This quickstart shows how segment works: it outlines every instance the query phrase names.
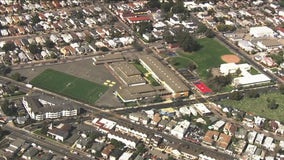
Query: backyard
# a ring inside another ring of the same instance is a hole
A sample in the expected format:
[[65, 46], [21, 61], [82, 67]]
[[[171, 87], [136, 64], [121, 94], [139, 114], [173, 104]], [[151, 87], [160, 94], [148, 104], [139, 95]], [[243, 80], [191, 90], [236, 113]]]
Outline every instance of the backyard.
[[[246, 97], [243, 99], [239, 101], [227, 99], [220, 102], [219, 103], [224, 105], [229, 106], [240, 109], [240, 110], [267, 118], [284, 122], [284, 99], [284, 95], [279, 93], [267, 93], [265, 94], [261, 94], [259, 98], [250, 98]], [[274, 100], [275, 100], [278, 105], [279, 105], [277, 109], [272, 109], [268, 108], [268, 104], [267, 99]]]
[[107, 91], [108, 87], [99, 84], [83, 79], [61, 72], [50, 69], [47, 69], [40, 74], [31, 81], [31, 84], [37, 87], [41, 88], [67, 96], [90, 104], [94, 104], [99, 98], [102, 95]]

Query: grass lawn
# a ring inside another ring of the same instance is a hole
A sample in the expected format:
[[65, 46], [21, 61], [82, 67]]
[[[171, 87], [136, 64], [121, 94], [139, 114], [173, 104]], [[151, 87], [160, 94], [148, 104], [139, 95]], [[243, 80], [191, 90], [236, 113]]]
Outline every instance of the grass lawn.
[[205, 80], [208, 74], [207, 69], [208, 69], [221, 66], [219, 65], [226, 62], [222, 61], [221, 56], [227, 54], [231, 54], [231, 52], [224, 46], [217, 41], [218, 40], [207, 38], [202, 38], [204, 39], [199, 39], [198, 41], [202, 47], [201, 49], [195, 52], [191, 53], [180, 51], [178, 52], [179, 56], [185, 59], [189, 59], [193, 61], [198, 65], [197, 70], [201, 79]]
[[190, 59], [185, 57], [171, 57], [169, 60], [170, 64], [172, 64], [174, 66], [178, 69], [185, 68], [190, 67], [188, 66], [195, 63]]
[[[245, 97], [244, 99], [240, 101], [230, 100], [227, 99], [220, 102], [220, 104], [222, 104], [230, 106], [237, 108], [246, 112], [252, 113], [256, 115], [260, 115], [261, 117], [265, 117], [270, 119], [277, 120], [284, 122], [284, 95], [283, 95], [279, 93], [268, 93], [266, 94], [260, 94], [262, 95], [258, 98], [249, 98]], [[268, 108], [267, 105], [267, 98], [272, 99], [270, 100], [275, 99], [276, 103], [279, 104], [278, 108], [274, 110]]]
[[145, 74], [149, 72], [139, 63], [134, 63], [133, 65], [143, 74]]
[[92, 82], [79, 78], [64, 73], [49, 69], [47, 69], [31, 81], [31, 84], [37, 87], [45, 89], [54, 92], [85, 102], [90, 104], [94, 104], [99, 98], [108, 88], [108, 87]]

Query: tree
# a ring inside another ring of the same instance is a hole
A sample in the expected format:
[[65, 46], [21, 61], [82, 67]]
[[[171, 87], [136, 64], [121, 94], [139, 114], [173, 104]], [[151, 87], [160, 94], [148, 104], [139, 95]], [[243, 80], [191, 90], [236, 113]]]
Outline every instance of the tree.
[[284, 85], [283, 84], [279, 86], [279, 90], [281, 94], [284, 94]]
[[171, 35], [169, 31], [167, 31], [163, 33], [163, 40], [164, 38], [165, 42], [170, 43], [174, 43], [175, 41], [175, 39], [173, 35]]
[[46, 39], [45, 46], [46, 47], [50, 49], [55, 47], [55, 43], [49, 39], [47, 41]]
[[267, 103], [268, 101], [267, 106], [269, 109], [277, 109], [279, 105], [280, 104], [277, 104], [275, 99], [269, 100], [271, 99], [267, 99]]
[[16, 47], [14, 43], [10, 41], [6, 43], [5, 43], [2, 48], [7, 54], [10, 50], [11, 51], [15, 50]]
[[135, 47], [136, 51], [143, 51], [143, 47], [136, 41], [134, 41], [132, 45], [134, 49]]
[[1, 63], [0, 66], [0, 75], [4, 75], [8, 74], [11, 70], [10, 68]]
[[243, 97], [242, 93], [238, 92], [232, 92], [229, 96], [229, 97], [231, 100], [235, 100], [238, 101], [242, 99]]
[[146, 5], [148, 8], [153, 9], [158, 8], [158, 10], [161, 6], [161, 4], [159, 0], [149, 0], [147, 4]]
[[259, 93], [254, 90], [249, 90], [251, 91], [247, 92], [248, 97], [251, 98], [258, 98], [260, 96]]
[[48, 123], [47, 122], [43, 122], [40, 132], [41, 134], [46, 135], [49, 129], [48, 128]]
[[37, 24], [38, 23], [41, 21], [37, 12], [36, 14], [32, 16], [31, 21], [33, 25]]
[[114, 139], [111, 139], [110, 143], [116, 147], [114, 148], [121, 148], [125, 146], [125, 144]]
[[37, 54], [41, 52], [41, 46], [38, 45], [34, 43], [30, 44], [28, 48], [31, 53], [33, 54]]
[[161, 4], [161, 10], [165, 13], [169, 13], [170, 12], [173, 5], [173, 4], [172, 0], [171, 2], [165, 2]]
[[184, 51], [186, 51], [190, 52], [195, 51], [201, 48], [200, 44], [196, 41], [196, 39], [192, 37], [189, 33], [185, 32], [182, 31], [177, 34], [177, 41], [179, 44], [181, 48], [183, 48]]
[[209, 38], [214, 38], [215, 37], [215, 33], [210, 29], [207, 29], [205, 33], [205, 36]]
[[6, 99], [5, 98], [2, 104], [1, 103], [1, 108], [5, 115], [10, 116], [16, 116], [17, 114], [17, 110], [15, 106], [11, 105], [9, 101]]
[[218, 31], [223, 32], [232, 32], [236, 30], [236, 27], [231, 25], [220, 24], [218, 25], [217, 26]]
[[186, 11], [184, 5], [183, 1], [182, 0], [178, 0], [174, 5], [172, 8], [172, 12], [175, 13], [184, 13]]
[[92, 43], [94, 40], [93, 36], [89, 35], [88, 34], [85, 38], [85, 41], [89, 43]]
[[17, 72], [13, 74], [12, 73], [11, 77], [13, 80], [20, 81], [22, 80], [22, 77], [20, 73]]
[[151, 22], [142, 22], [138, 24], [135, 26], [135, 27], [139, 34], [141, 35], [145, 33], [150, 32], [153, 30], [153, 26]]

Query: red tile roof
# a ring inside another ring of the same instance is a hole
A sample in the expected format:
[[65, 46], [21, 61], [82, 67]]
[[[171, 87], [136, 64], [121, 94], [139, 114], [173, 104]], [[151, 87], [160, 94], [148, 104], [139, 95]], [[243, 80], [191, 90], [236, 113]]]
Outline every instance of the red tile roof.
[[133, 22], [134, 21], [147, 21], [151, 20], [151, 18], [147, 16], [141, 16], [139, 17], [129, 17], [128, 20]]

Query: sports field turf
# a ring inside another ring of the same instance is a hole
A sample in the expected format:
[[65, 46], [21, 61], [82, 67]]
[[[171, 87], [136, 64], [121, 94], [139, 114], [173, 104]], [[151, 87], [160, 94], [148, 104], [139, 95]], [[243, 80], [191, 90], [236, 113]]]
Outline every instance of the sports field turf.
[[48, 69], [43, 72], [33, 79], [32, 78], [31, 84], [37, 87], [51, 91], [71, 98], [85, 102], [90, 104], [94, 104], [99, 98], [102, 94], [104, 94], [108, 87], [83, 79], [67, 74], [50, 69]]
[[[278, 93], [269, 93], [265, 94], [260, 94], [262, 95], [258, 98], [251, 98], [245, 97], [243, 100], [239, 101], [232, 100], [228, 99], [221, 101], [220, 104], [222, 104], [233, 107], [237, 108], [246, 112], [252, 113], [259, 116], [275, 120], [278, 120], [284, 122], [284, 99], [282, 94]], [[279, 104], [278, 108], [276, 109], [269, 109], [267, 106], [268, 102], [267, 101], [268, 97], [271, 100], [275, 100], [277, 104]]]
[[185, 63], [186, 63], [185, 59], [189, 59], [193, 61], [198, 65], [197, 70], [199, 74], [201, 79], [206, 79], [206, 78], [208, 74], [207, 70], [211, 68], [218, 67], [221, 65], [219, 64], [225, 63], [221, 58], [222, 55], [228, 54], [232, 53], [228, 49], [217, 41], [218, 40], [208, 38], [198, 39], [199, 44], [203, 47], [201, 49], [197, 51], [192, 53], [184, 52], [182, 51], [178, 52], [179, 56], [184, 58], [183, 60], [175, 58], [179, 63], [181, 66]]

